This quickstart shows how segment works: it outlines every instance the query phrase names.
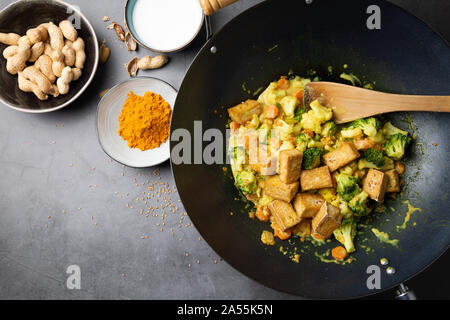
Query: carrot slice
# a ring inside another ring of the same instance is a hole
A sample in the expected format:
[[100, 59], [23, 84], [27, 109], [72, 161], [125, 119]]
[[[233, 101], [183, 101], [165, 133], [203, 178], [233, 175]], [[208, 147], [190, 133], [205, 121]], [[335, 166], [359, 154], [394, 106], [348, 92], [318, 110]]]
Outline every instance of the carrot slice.
[[268, 212], [268, 211], [267, 207], [263, 206], [259, 206], [257, 209], [255, 214], [258, 219], [263, 222], [268, 222], [270, 217], [270, 215]]
[[265, 116], [265, 118], [270, 119], [272, 119], [276, 118], [279, 112], [279, 110], [277, 106], [275, 105], [270, 105], [266, 107]]
[[296, 97], [300, 102], [303, 102], [303, 95], [304, 91], [302, 88], [301, 90], [297, 92]]
[[289, 88], [290, 84], [289, 80], [288, 80], [284, 77], [283, 77], [279, 80], [278, 81], [278, 89], [284, 90]]
[[234, 121], [233, 120], [230, 124], [230, 128], [233, 132], [239, 129], [240, 125], [240, 124]]
[[332, 256], [337, 260], [343, 261], [347, 256], [347, 252], [345, 248], [341, 246], [339, 246], [334, 248], [333, 247], [331, 254], [332, 252]]
[[277, 228], [274, 228], [274, 230], [275, 236], [276, 236], [282, 240], [286, 240], [290, 238], [292, 234], [291, 230], [282, 231]]
[[245, 149], [248, 150], [250, 150], [250, 147], [255, 148], [259, 147], [258, 146], [258, 137], [254, 134], [248, 134], [244, 136]]

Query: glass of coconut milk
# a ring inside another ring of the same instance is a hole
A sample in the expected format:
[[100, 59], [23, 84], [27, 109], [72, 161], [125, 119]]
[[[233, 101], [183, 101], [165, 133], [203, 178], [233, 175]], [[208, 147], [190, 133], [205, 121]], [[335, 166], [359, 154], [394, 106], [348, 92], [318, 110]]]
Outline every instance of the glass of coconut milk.
[[198, 0], [128, 0], [125, 12], [125, 21], [130, 32], [134, 39], [142, 46], [153, 51], [164, 53], [179, 51], [193, 41], [201, 29], [204, 19], [204, 14]]

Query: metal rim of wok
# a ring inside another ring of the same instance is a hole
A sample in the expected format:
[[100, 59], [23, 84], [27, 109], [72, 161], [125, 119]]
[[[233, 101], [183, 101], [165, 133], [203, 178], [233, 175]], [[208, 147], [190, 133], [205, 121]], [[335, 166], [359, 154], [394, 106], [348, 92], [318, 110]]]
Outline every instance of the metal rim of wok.
[[[205, 44], [188, 70], [178, 94], [172, 119], [171, 134], [178, 128], [185, 128], [194, 136], [193, 120], [202, 120], [203, 129], [217, 128], [224, 132], [227, 121], [226, 108], [253, 97], [253, 92], [291, 70], [300, 75], [320, 75], [323, 80], [343, 82], [338, 76], [344, 71], [359, 75], [363, 82], [375, 82], [375, 90], [398, 93], [441, 95], [449, 94], [450, 72], [450, 49], [447, 43], [420, 20], [397, 6], [381, 0], [358, 0], [350, 1], [316, 0], [310, 4], [293, 0], [267, 0], [244, 12], [230, 22]], [[309, 244], [278, 242], [276, 247], [264, 246], [260, 241], [261, 231], [270, 229], [269, 224], [249, 219], [244, 202], [237, 200], [240, 196], [234, 185], [228, 165], [185, 164], [175, 165], [171, 159], [172, 170], [181, 200], [193, 223], [208, 244], [228, 263], [243, 274], [268, 287], [307, 298], [333, 299], [362, 297], [387, 290], [412, 277], [423, 270], [445, 252], [450, 242], [448, 227], [446, 200], [449, 196], [447, 161], [450, 156], [448, 114], [420, 113], [399, 113], [385, 116], [402, 128], [411, 131], [408, 116], [412, 121], [418, 138], [408, 152], [404, 197], [386, 202], [387, 212], [372, 214], [366, 224], [386, 232], [400, 243], [399, 249], [380, 243], [368, 228], [362, 228], [356, 238], [357, 252], [353, 254], [355, 261], [345, 266], [332, 263], [322, 263], [314, 253], [324, 254], [338, 242], [314, 248]], [[366, 10], [369, 5], [379, 5], [382, 15], [382, 30], [368, 30], [365, 24], [368, 16]], [[371, 290], [366, 285], [368, 277], [367, 268], [372, 264], [381, 268], [381, 289]], [[424, 211], [412, 213], [411, 220], [403, 232], [397, 229], [405, 220], [406, 204], [400, 201], [407, 200]], [[300, 254], [300, 264], [294, 263], [279, 251], [280, 244], [292, 251], [296, 246]], [[387, 257], [397, 273], [389, 276], [378, 262], [383, 257]], [[171, 140], [171, 151], [179, 143]], [[334, 72], [330, 75], [327, 67], [332, 65]], [[224, 175], [223, 166], [228, 168]], [[191, 150], [193, 159], [194, 143]], [[362, 249], [366, 246], [374, 250]]]

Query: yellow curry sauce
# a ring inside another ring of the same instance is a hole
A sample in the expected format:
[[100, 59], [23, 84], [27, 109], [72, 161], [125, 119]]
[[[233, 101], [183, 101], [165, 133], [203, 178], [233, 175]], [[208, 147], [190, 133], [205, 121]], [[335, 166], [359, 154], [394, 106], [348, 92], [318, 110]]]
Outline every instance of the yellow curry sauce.
[[[236, 186], [255, 206], [256, 212], [250, 216], [270, 224], [275, 236], [284, 241], [296, 235], [303, 242], [308, 236], [320, 241], [334, 236], [350, 254], [356, 250], [354, 242], [357, 226], [361, 218], [370, 214], [377, 203], [383, 203], [385, 194], [401, 193], [400, 177], [405, 171], [395, 169], [404, 167], [400, 162], [405, 154], [405, 149], [412, 139], [409, 133], [396, 127], [391, 122], [381, 123], [380, 119], [373, 117], [359, 120], [343, 125], [336, 125], [333, 121], [332, 107], [323, 105], [319, 99], [312, 102], [310, 106], [303, 106], [303, 89], [312, 80], [298, 77], [283, 78], [271, 84], [254, 100], [248, 100], [227, 110], [231, 119], [230, 126], [229, 152], [232, 171]], [[272, 239], [265, 230], [261, 238], [264, 244], [273, 245]], [[295, 255], [293, 261], [298, 262], [299, 258]]]

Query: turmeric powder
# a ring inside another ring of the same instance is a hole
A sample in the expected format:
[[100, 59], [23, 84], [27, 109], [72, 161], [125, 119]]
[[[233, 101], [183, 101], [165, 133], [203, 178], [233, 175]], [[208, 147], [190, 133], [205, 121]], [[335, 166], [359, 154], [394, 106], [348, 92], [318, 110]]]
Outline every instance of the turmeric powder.
[[143, 97], [136, 95], [131, 91], [128, 94], [119, 119], [119, 134], [123, 139], [127, 141], [130, 148], [137, 148], [143, 151], [159, 147], [162, 143], [166, 142], [169, 136], [171, 109], [170, 105], [158, 94], [147, 91]]

